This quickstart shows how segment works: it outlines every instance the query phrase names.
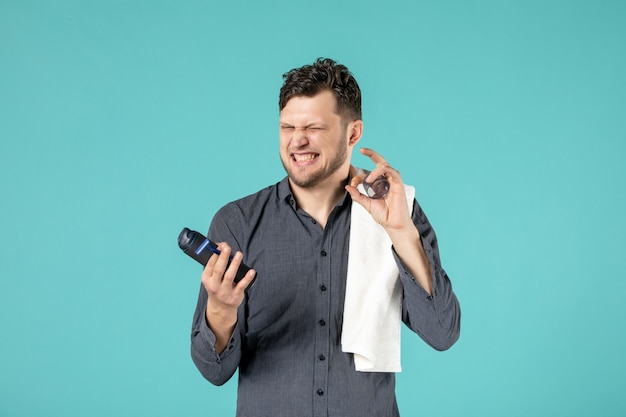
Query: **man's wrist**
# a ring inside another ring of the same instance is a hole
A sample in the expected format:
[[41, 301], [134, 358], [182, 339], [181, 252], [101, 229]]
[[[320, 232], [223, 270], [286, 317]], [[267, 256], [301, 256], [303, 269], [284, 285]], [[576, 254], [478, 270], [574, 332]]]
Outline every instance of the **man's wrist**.
[[396, 249], [396, 251], [400, 250], [402, 253], [402, 248], [406, 247], [413, 248], [417, 245], [422, 248], [421, 240], [419, 232], [412, 222], [400, 229], [386, 229], [386, 231], [391, 240], [393, 245]]
[[214, 306], [208, 301], [205, 315], [207, 323], [212, 330], [219, 330], [223, 331], [233, 328], [237, 321], [237, 309], [233, 309]]

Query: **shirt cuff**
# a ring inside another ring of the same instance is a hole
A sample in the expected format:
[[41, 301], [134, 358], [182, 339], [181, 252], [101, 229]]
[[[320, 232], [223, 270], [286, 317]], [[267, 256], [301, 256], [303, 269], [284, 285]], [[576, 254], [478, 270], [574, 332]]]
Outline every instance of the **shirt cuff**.
[[200, 328], [200, 334], [201, 340], [205, 343], [209, 350], [209, 351], [214, 357], [215, 362], [220, 363], [239, 347], [240, 343], [240, 335], [238, 329], [238, 323], [235, 327], [230, 337], [229, 342], [225, 350], [221, 354], [216, 351], [215, 347], [216, 337], [215, 335], [208, 325], [205, 319], [201, 321]]
[[392, 253], [400, 273], [400, 278], [404, 285], [413, 285], [418, 287], [417, 292], [426, 299], [433, 300], [439, 292], [441, 279], [440, 279], [442, 270], [441, 269], [434, 260], [433, 251], [431, 247], [426, 242], [422, 241], [423, 247], [428, 259], [431, 268], [432, 290], [433, 291], [432, 296], [428, 293], [416, 279], [414, 275], [412, 274], [401, 260], [392, 246]]

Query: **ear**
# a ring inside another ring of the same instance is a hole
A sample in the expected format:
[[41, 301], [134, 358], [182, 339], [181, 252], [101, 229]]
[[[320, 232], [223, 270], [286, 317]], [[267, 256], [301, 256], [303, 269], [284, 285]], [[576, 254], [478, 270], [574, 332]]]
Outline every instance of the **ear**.
[[353, 146], [357, 144], [361, 138], [363, 130], [363, 124], [362, 120], [355, 120], [349, 124], [347, 128], [348, 144], [349, 146]]

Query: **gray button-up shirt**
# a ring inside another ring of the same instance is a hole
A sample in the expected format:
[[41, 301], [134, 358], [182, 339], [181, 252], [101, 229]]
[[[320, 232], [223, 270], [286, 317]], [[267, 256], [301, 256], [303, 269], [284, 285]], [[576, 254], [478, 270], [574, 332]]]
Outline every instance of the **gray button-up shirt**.
[[[194, 362], [204, 377], [215, 385], [225, 384], [239, 367], [237, 417], [322, 417], [375, 417], [399, 416], [395, 396], [395, 377], [393, 373], [372, 373], [355, 371], [353, 355], [341, 351], [341, 336], [349, 244], [351, 201], [349, 194], [331, 211], [325, 229], [321, 228], [312, 217], [298, 208], [286, 178], [279, 183], [223, 207], [214, 217], [208, 235], [212, 241], [225, 241], [244, 254], [243, 262], [257, 270], [257, 277], [238, 310], [238, 322], [227, 349], [219, 355], [214, 349], [215, 337], [204, 320], [208, 293], [201, 287], [192, 327], [191, 351]], [[440, 351], [448, 348], [459, 338], [460, 310], [449, 280], [441, 266], [435, 234], [422, 210], [415, 200], [412, 218], [420, 233], [433, 273], [433, 298], [429, 296], [395, 255], [403, 288], [403, 321], [427, 343]]]

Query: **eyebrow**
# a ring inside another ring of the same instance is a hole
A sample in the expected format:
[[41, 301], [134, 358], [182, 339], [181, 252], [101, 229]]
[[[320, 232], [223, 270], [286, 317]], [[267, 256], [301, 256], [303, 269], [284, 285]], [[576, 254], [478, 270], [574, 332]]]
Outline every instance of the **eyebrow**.
[[[328, 128], [328, 125], [322, 122], [311, 122], [313, 123], [309, 123], [306, 125], [302, 127], [305, 128], [314, 128], [312, 127], [319, 128]], [[295, 127], [293, 124], [281, 121], [279, 123], [281, 127]]]

